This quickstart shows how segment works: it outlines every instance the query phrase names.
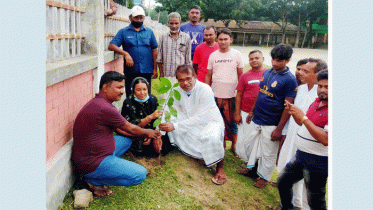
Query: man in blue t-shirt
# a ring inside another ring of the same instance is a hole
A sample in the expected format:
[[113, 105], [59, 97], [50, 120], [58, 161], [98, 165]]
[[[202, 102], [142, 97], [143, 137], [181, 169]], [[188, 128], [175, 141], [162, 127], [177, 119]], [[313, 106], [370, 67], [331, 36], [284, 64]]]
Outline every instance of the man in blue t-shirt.
[[[134, 6], [129, 17], [131, 24], [124, 28], [120, 29], [109, 45], [108, 49], [124, 56], [123, 74], [126, 76], [125, 83], [126, 98], [131, 94], [130, 86], [134, 78], [139, 77], [144, 77], [148, 82], [150, 86], [152, 75], [157, 75], [157, 67], [156, 62], [158, 45], [154, 33], [150, 28], [143, 26], [143, 22], [145, 18], [145, 13], [142, 7], [138, 6]], [[122, 46], [123, 49], [119, 48]]]
[[272, 68], [264, 72], [260, 84], [259, 94], [253, 107], [246, 120], [249, 125], [248, 131], [249, 135], [244, 142], [237, 142], [236, 150], [238, 155], [247, 162], [246, 169], [238, 171], [239, 174], [247, 175], [251, 177], [259, 176], [254, 185], [255, 187], [262, 188], [266, 186], [271, 177], [276, 164], [277, 155], [280, 141], [282, 137], [283, 130], [290, 116], [284, 109], [285, 99], [293, 104], [297, 91], [297, 83], [295, 78], [286, 65], [290, 61], [293, 51], [291, 46], [286, 44], [279, 44], [271, 50], [272, 64]]
[[196, 47], [204, 41], [204, 33], [205, 25], [203, 25], [199, 23], [201, 15], [201, 9], [199, 6], [195, 5], [189, 9], [188, 18], [189, 16], [189, 23], [188, 23], [181, 25], [180, 30], [185, 33], [189, 34], [191, 41], [192, 39], [191, 46], [192, 44], [191, 53], [191, 58], [193, 61], [194, 52]]

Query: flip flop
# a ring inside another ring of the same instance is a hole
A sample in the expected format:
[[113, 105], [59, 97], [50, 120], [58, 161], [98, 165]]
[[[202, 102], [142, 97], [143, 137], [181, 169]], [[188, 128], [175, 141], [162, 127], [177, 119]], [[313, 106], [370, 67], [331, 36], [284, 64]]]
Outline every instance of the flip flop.
[[277, 182], [275, 181], [270, 181], [271, 186], [276, 187], [277, 187]]
[[[211, 179], [213, 183], [218, 184], [216, 185], [221, 185], [225, 183], [226, 182], [226, 178], [228, 178], [224, 175], [218, 175], [217, 179], [218, 178], [216, 181], [215, 177], [211, 177], [213, 178]], [[222, 182], [221, 180], [222, 178]]]

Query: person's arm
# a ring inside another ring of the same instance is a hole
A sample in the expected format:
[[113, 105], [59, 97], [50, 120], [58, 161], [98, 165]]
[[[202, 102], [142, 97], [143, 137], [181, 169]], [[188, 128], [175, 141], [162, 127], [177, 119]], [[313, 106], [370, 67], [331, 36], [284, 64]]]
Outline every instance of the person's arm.
[[151, 129], [144, 129], [136, 125], [132, 124], [128, 122], [122, 126], [118, 128], [133, 136], [140, 136], [146, 138], [156, 138], [161, 135], [159, 131]]
[[186, 53], [185, 58], [187, 66], [188, 65], [192, 65], [191, 52], [191, 41], [189, 38], [186, 44]]
[[134, 63], [132, 58], [129, 53], [125, 51], [119, 47], [112, 43], [110, 43], [108, 47], [108, 50], [113, 51], [118, 54], [123, 55], [124, 58], [126, 62], [126, 64], [128, 67], [132, 67]]
[[243, 73], [243, 68], [237, 68], [237, 77], [238, 81]]
[[307, 118], [303, 118], [305, 117], [305, 115], [301, 109], [288, 101], [285, 101], [286, 111], [287, 109], [288, 113], [292, 115], [295, 121], [298, 125], [300, 125], [304, 124], [307, 129], [312, 136], [313, 137], [319, 142], [325, 146], [328, 146], [328, 133], [323, 129], [317, 126], [311, 121]]
[[242, 122], [242, 118], [240, 112], [241, 114], [241, 103], [242, 99], [243, 91], [241, 91], [237, 90], [235, 105], [235, 114], [234, 119], [237, 124], [241, 124]]
[[[290, 116], [290, 115], [286, 109], [284, 109], [279, 122], [276, 128], [271, 134], [271, 140], [273, 141], [277, 141], [281, 140], [282, 132], [283, 129], [288, 120], [289, 120]], [[295, 102], [294, 101], [294, 97], [287, 97], [284, 99], [291, 103]]]
[[152, 77], [152, 79], [156, 79], [158, 77], [157, 68], [157, 54], [158, 56], [157, 48], [153, 49], [152, 50], [153, 61], [154, 67]]
[[[198, 64], [193, 63], [193, 68], [196, 74], [197, 74], [198, 66]], [[194, 55], [194, 57], [195, 57], [195, 56]]]
[[162, 116], [163, 111], [161, 110], [156, 110], [151, 114], [140, 120], [142, 121], [136, 125], [138, 126], [141, 127], [144, 127], [150, 122], [154, 119], [156, 119], [160, 117], [161, 116]]
[[158, 67], [160, 74], [159, 78], [160, 77], [164, 77], [164, 75], [163, 64], [161, 63], [156, 63], [158, 64]]
[[205, 78], [205, 83], [209, 85], [210, 87], [211, 85], [212, 73], [212, 69], [207, 69], [207, 72]]

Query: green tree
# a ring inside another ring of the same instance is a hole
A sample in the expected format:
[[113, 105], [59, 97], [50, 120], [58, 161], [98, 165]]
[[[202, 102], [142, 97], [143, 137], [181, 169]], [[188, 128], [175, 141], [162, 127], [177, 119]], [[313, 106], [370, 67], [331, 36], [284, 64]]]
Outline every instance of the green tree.
[[132, 0], [115, 0], [116, 3], [122, 5], [122, 6], [126, 6], [126, 2], [128, 4], [128, 8], [132, 8], [134, 5], [134, 1]]
[[162, 24], [167, 25], [168, 17], [168, 12], [166, 11], [162, 11], [156, 12], [155, 10], [150, 13], [150, 15], [151, 19], [157, 21]]
[[268, 18], [274, 23], [279, 26], [282, 32], [282, 42], [285, 43], [286, 29], [288, 25], [290, 20], [290, 16], [293, 14], [294, 6], [294, 1], [292, 0], [261, 0], [261, 3], [256, 11], [257, 14], [259, 14], [264, 17]]
[[158, 6], [155, 8], [156, 12], [165, 11], [169, 14], [169, 13], [173, 12], [177, 12], [180, 13], [183, 22], [189, 21], [188, 20], [188, 12], [190, 7], [194, 5], [199, 5], [199, 2], [201, 1], [195, 0], [187, 0], [183, 1], [177, 0], [158, 0], [157, 2], [162, 4], [162, 7]]
[[307, 28], [307, 30], [304, 37], [302, 46], [302, 48], [308, 37], [308, 43], [310, 44], [311, 43], [311, 39], [313, 34], [311, 25], [316, 22], [321, 18], [327, 16], [328, 12], [328, 1], [326, 0], [294, 0], [294, 4], [293, 13], [291, 16], [290, 21], [294, 24], [298, 26], [298, 30], [297, 35], [296, 42], [294, 47], [298, 47], [299, 43], [301, 28]]

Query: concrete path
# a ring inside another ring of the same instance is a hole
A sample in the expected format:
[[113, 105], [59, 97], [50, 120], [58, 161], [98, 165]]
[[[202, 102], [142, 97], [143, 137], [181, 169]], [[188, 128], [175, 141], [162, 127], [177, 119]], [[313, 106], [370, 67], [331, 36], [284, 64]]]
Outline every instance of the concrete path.
[[[309, 58], [318, 58], [323, 60], [327, 63], [329, 63], [328, 60], [328, 50], [324, 49], [317, 49], [297, 48], [293, 48], [293, 54], [291, 59], [288, 65], [287, 65], [290, 69], [290, 71], [294, 74], [296, 68], [296, 64], [300, 59]], [[236, 49], [242, 53], [244, 63], [249, 64], [248, 53], [253, 50], [258, 50], [262, 51], [263, 54], [265, 59], [264, 64], [269, 65], [267, 66], [272, 66], [270, 52], [273, 47], [262, 47], [254, 46], [250, 47], [250, 46], [246, 47], [238, 46], [232, 46], [232, 48]]]

